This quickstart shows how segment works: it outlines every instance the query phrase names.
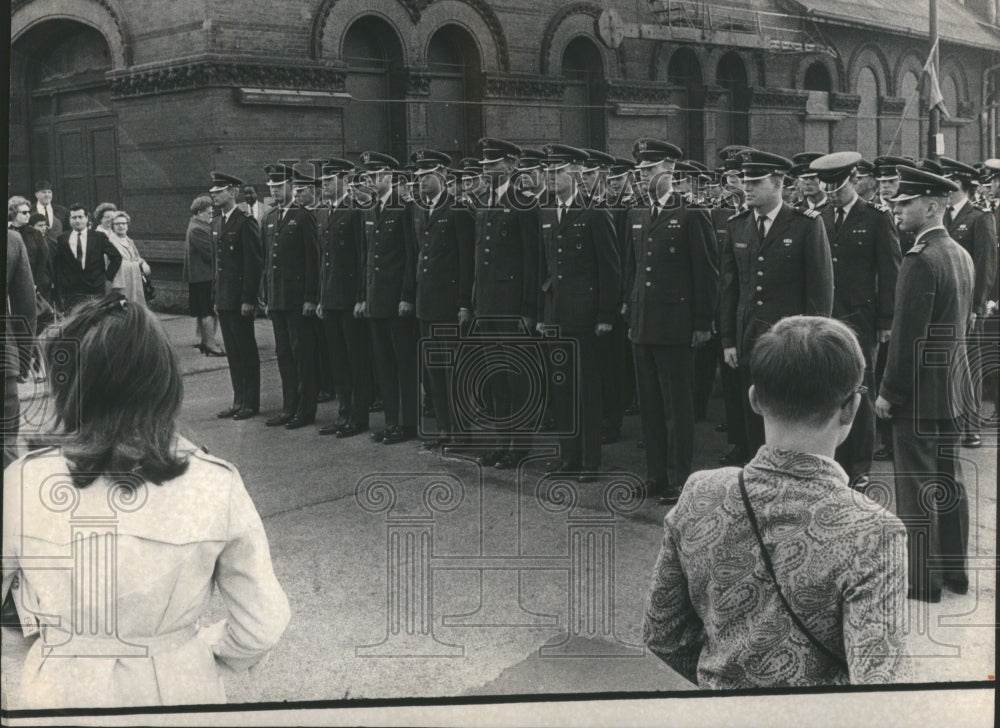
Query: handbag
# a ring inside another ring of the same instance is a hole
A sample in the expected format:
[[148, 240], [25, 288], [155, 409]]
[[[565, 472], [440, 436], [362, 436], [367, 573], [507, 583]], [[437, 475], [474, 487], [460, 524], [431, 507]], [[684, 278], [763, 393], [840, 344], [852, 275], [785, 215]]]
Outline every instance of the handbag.
[[150, 276], [142, 274], [143, 293], [146, 301], [150, 301], [154, 299], [156, 295], [156, 290], [154, 285]]
[[748, 515], [751, 526], [758, 543], [764, 563], [774, 585], [781, 602], [796, 626], [820, 652], [836, 663], [845, 673], [849, 674], [849, 669], [845, 659], [831, 650], [819, 641], [804, 624], [794, 611], [784, 595], [777, 579], [769, 553], [763, 541], [755, 514], [750, 502], [744, 481], [744, 473], [741, 469], [738, 476], [739, 486], [743, 502]]

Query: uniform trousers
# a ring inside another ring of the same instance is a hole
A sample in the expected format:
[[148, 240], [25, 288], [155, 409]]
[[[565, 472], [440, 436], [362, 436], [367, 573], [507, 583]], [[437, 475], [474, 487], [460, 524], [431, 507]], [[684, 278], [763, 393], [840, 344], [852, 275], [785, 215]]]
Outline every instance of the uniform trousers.
[[260, 406], [260, 363], [258, 347], [255, 337], [254, 316], [244, 316], [238, 311], [219, 311], [219, 321], [227, 358], [233, 391], [233, 406], [243, 408], [258, 410]]
[[693, 392], [695, 422], [706, 420], [708, 404], [714, 387], [715, 378], [721, 347], [721, 342], [717, 336], [713, 336], [708, 343], [694, 350], [694, 369]]
[[629, 347], [627, 336], [627, 323], [622, 315], [617, 315], [614, 320], [611, 332], [598, 338], [598, 348], [600, 356], [600, 382], [601, 386], [603, 426], [608, 433], [617, 434], [621, 428], [626, 406], [627, 383], [632, 378], [627, 368], [626, 353]]
[[[534, 350], [523, 348], [535, 338], [532, 334], [526, 335], [518, 317], [509, 317], [501, 319], [476, 321], [474, 330], [480, 338], [479, 346], [483, 347], [480, 357], [481, 365], [476, 368], [476, 373], [483, 372], [481, 393], [473, 392], [466, 382], [456, 383], [457, 396], [479, 396], [487, 411], [482, 413], [483, 430], [496, 433], [492, 443], [483, 442], [487, 449], [503, 451], [512, 449], [515, 439], [523, 439], [533, 433], [534, 428], [512, 420], [519, 413], [541, 410], [555, 412], [553, 388], [533, 380], [531, 375], [520, 363], [509, 361], [508, 354], [511, 347], [519, 348], [523, 352]], [[476, 402], [462, 402], [464, 411], [476, 410]], [[551, 372], [547, 369], [547, 360], [540, 362], [551, 382]]]
[[[879, 391], [884, 370], [887, 362], [889, 343], [885, 342], [878, 345], [878, 350], [874, 371], [875, 393]], [[892, 425], [891, 420], [883, 419], [876, 419], [876, 430], [882, 443], [883, 447], [892, 448]]]
[[[738, 368], [739, 372], [741, 390], [740, 394], [746, 440], [746, 456], [752, 459], [765, 441], [765, 434], [763, 420], [761, 416], [755, 413], [750, 405], [748, 392], [752, 382], [748, 360], [750, 354], [740, 355], [741, 362]], [[743, 358], [747, 358], [747, 363], [742, 363]]]
[[[335, 390], [336, 377], [330, 355], [330, 346], [326, 336], [326, 327], [318, 317], [311, 320], [314, 329], [316, 341], [316, 354], [317, 390], [332, 394]], [[346, 406], [338, 401], [342, 415], [346, 414]]]
[[334, 376], [340, 416], [347, 419], [352, 425], [367, 429], [369, 422], [369, 411], [372, 395], [372, 368], [370, 334], [367, 322], [354, 316], [352, 309], [337, 310], [324, 308], [322, 323], [329, 352], [329, 358]]
[[743, 409], [743, 403], [742, 382], [739, 371], [725, 363], [723, 351], [720, 347], [718, 352], [719, 360], [719, 366], [727, 428], [727, 440], [729, 444], [736, 447], [746, 456], [747, 452], [746, 424]]
[[942, 582], [968, 587], [967, 556], [969, 528], [969, 505], [958, 458], [959, 432], [957, 423], [951, 419], [937, 420], [894, 417], [892, 421], [894, 450], [896, 514], [906, 527], [908, 546], [908, 572], [910, 589], [917, 595], [933, 595], [941, 591]]
[[562, 460], [571, 468], [579, 468], [590, 471], [597, 470], [601, 463], [601, 416], [602, 410], [598, 336], [592, 332], [573, 333], [563, 332], [564, 338], [572, 339], [576, 344], [575, 353], [555, 366], [555, 380], [563, 383], [553, 385], [553, 399], [555, 404], [558, 430], [562, 435], [561, 439]]
[[398, 317], [370, 319], [373, 351], [382, 396], [386, 427], [402, 426], [416, 431], [418, 423], [418, 324], [413, 316]]
[[966, 348], [971, 378], [971, 398], [963, 417], [962, 430], [965, 435], [978, 435], [982, 426], [982, 409], [983, 381], [984, 373], [998, 361], [996, 354], [997, 338], [983, 334], [984, 321], [977, 321], [976, 332], [969, 334], [966, 340]]
[[875, 421], [874, 398], [877, 394], [874, 379], [874, 361], [877, 355], [877, 345], [862, 345], [865, 361], [865, 365], [862, 384], [869, 389], [861, 398], [860, 404], [848, 436], [836, 450], [835, 458], [852, 480], [871, 471], [875, 446], [876, 428]]
[[677, 489], [683, 486], [691, 472], [694, 446], [694, 401], [693, 392], [695, 353], [688, 345], [673, 345], [669, 346], [634, 344], [634, 351], [641, 407], [640, 416], [645, 444], [648, 479], [658, 481], [664, 488], [668, 484]]
[[305, 419], [314, 419], [317, 403], [316, 342], [314, 324], [303, 315], [300, 309], [292, 310], [273, 310], [269, 312], [275, 336], [275, 351], [282, 383], [283, 413], [289, 413]]
[[421, 319], [419, 321], [423, 359], [421, 363], [422, 367], [424, 388], [430, 397], [433, 404], [438, 433], [443, 436], [454, 435], [455, 417], [452, 387], [454, 368], [442, 364], [446, 356], [445, 352], [455, 352], [458, 339], [458, 327], [454, 321], [436, 322]]

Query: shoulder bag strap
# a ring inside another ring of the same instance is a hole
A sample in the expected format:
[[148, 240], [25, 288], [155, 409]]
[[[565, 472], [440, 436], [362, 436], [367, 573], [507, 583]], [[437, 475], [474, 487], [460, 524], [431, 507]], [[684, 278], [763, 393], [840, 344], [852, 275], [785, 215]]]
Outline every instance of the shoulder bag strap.
[[849, 674], [848, 666], [844, 658], [836, 654], [818, 640], [798, 617], [784, 595], [777, 579], [769, 553], [764, 543], [755, 514], [750, 502], [744, 481], [744, 473], [742, 469], [738, 476], [739, 486], [743, 502], [753, 531], [758, 543], [764, 563], [783, 605], [797, 627], [809, 640], [813, 645], [829, 658], [837, 663], [843, 670]]

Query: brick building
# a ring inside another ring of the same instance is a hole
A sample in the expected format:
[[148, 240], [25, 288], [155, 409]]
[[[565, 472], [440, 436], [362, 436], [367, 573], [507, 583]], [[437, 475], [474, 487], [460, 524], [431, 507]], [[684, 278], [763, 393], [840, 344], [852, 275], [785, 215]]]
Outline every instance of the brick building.
[[[887, 152], [920, 156], [926, 152], [927, 101], [917, 93], [927, 52], [927, 0], [618, 0], [563, 2], [524, 0], [191, 0], [13, 0], [9, 190], [27, 192], [38, 179], [52, 179], [59, 202], [113, 200], [134, 214], [133, 234], [164, 280], [177, 277], [189, 201], [206, 187], [210, 169], [222, 169], [260, 184], [264, 164], [279, 158], [355, 157], [364, 149], [384, 149], [399, 157], [426, 145], [460, 155], [471, 151], [478, 136], [491, 134], [534, 146], [555, 139], [627, 155], [636, 136], [659, 136], [678, 142], [693, 157], [714, 161], [716, 150], [730, 143], [748, 143], [782, 153], [856, 148], [869, 158]], [[997, 97], [1000, 92], [1000, 0], [938, 0], [942, 91], [951, 118], [942, 122], [947, 154], [971, 161], [998, 155]]]

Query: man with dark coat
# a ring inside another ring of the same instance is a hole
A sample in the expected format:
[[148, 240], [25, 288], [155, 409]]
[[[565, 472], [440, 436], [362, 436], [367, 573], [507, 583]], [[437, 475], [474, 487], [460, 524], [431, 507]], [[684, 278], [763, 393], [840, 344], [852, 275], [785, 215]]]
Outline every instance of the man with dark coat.
[[628, 215], [626, 288], [629, 335], [634, 349], [647, 468], [647, 495], [659, 497], [661, 504], [676, 504], [682, 487], [691, 473], [694, 448], [694, 402], [695, 350], [710, 343], [717, 293], [716, 240], [709, 218], [701, 208], [694, 208], [683, 202], [672, 186], [674, 163], [684, 155], [674, 144], [653, 139], [640, 139], [635, 144], [637, 165], [648, 188], [651, 206], [634, 208]]
[[19, 362], [29, 356], [36, 324], [35, 286], [25, 247], [20, 235], [8, 228], [7, 235], [6, 279], [6, 304], [5, 313], [7, 321], [4, 327], [4, 344], [3, 370], [4, 378], [3, 443], [3, 464], [5, 468], [18, 457], [17, 443], [20, 421], [20, 410], [17, 385], [20, 369]]
[[610, 334], [619, 306], [621, 290], [620, 265], [611, 215], [605, 207], [586, 208], [575, 179], [589, 155], [582, 150], [560, 144], [549, 144], [544, 147], [553, 195], [552, 205], [539, 211], [540, 234], [539, 259], [540, 286], [538, 298], [538, 330], [543, 333], [547, 326], [558, 325], [560, 336], [576, 341], [575, 357], [567, 357], [563, 382], [575, 380], [576, 386], [557, 386], [553, 395], [561, 431], [567, 433], [561, 441], [561, 460], [550, 465], [546, 470], [575, 476], [579, 482], [592, 482], [601, 463], [601, 390], [599, 370], [598, 337]]
[[282, 163], [266, 166], [269, 187], [277, 205], [266, 215], [262, 228], [262, 239], [264, 244], [267, 309], [274, 330], [276, 355], [282, 384], [282, 411], [264, 422], [269, 426], [285, 426], [288, 430], [301, 428], [314, 423], [317, 405], [316, 346], [314, 331], [308, 319], [314, 316], [319, 297], [319, 254], [316, 221], [311, 211], [293, 202], [293, 184], [303, 187], [313, 186], [314, 180]]
[[956, 453], [960, 431], [957, 424], [972, 389], [963, 338], [971, 320], [975, 273], [972, 257], [947, 234], [942, 222], [949, 194], [957, 189], [957, 183], [926, 171], [901, 166], [898, 192], [892, 199], [899, 230], [915, 233], [915, 245], [904, 255], [898, 279], [888, 359], [875, 406], [877, 415], [893, 423], [896, 513], [907, 527], [910, 598], [939, 602], [943, 585], [960, 594], [967, 593], [969, 582], [966, 563], [969, 531], [969, 506]]
[[60, 234], [52, 254], [53, 296], [60, 310], [66, 311], [77, 303], [90, 298], [103, 298], [108, 281], [113, 281], [122, 263], [122, 257], [119, 251], [99, 229], [88, 229], [88, 213], [82, 204], [72, 204], [69, 210], [69, 224], [71, 229]]
[[210, 192], [213, 203], [222, 213], [212, 221], [212, 233], [215, 267], [214, 293], [215, 307], [218, 313], [233, 389], [233, 403], [231, 407], [218, 413], [218, 417], [242, 420], [258, 415], [260, 407], [260, 362], [254, 327], [254, 316], [262, 265], [262, 255], [259, 227], [256, 220], [237, 207], [236, 198], [243, 181], [230, 175], [214, 172]]
[[749, 358], [757, 338], [782, 317], [798, 314], [830, 316], [833, 303], [833, 272], [828, 239], [818, 211], [793, 208], [782, 201], [782, 179], [792, 165], [790, 161], [777, 155], [757, 150], [744, 152], [742, 168], [748, 210], [734, 215], [728, 222], [729, 240], [722, 252], [721, 273], [721, 337], [726, 365], [740, 370], [749, 455], [753, 456], [764, 442], [763, 420], [751, 407], [747, 395], [750, 385]]
[[847, 151], [824, 156], [811, 162], [811, 168], [826, 187], [830, 203], [820, 211], [830, 244], [834, 275], [833, 316], [850, 326], [857, 336], [865, 357], [864, 385], [869, 390], [863, 395], [849, 435], [837, 450], [836, 457], [855, 486], [863, 485], [859, 480], [871, 470], [876, 438], [874, 407], [875, 388], [874, 367], [878, 344], [890, 340], [897, 274], [902, 257], [894, 220], [888, 208], [879, 203], [870, 203], [860, 199], [855, 187], [856, 169], [861, 157], [860, 153]]

